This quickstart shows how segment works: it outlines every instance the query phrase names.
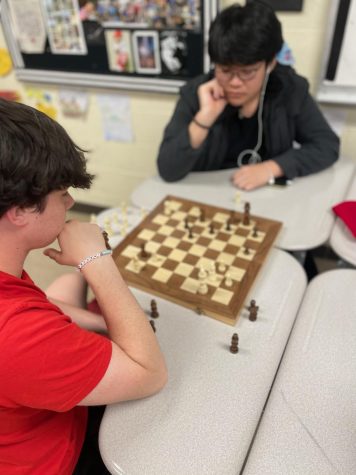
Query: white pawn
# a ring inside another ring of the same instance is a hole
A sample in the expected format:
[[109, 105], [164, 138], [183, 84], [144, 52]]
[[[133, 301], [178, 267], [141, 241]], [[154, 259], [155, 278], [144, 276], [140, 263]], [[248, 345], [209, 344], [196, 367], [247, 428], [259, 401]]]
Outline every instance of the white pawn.
[[140, 264], [139, 260], [137, 256], [134, 256], [133, 261], [133, 267], [135, 271], [139, 271], [140, 269]]
[[198, 272], [198, 277], [200, 280], [204, 280], [207, 276], [207, 273], [203, 267], [200, 267], [199, 274]]
[[205, 282], [201, 282], [199, 285], [198, 289], [198, 293], [202, 295], [206, 295], [208, 292], [208, 287], [206, 283]]
[[231, 277], [231, 275], [228, 271], [225, 275], [225, 282], [224, 282], [227, 287], [231, 287], [233, 285], [233, 281]]
[[214, 281], [215, 279], [216, 281], [216, 272], [215, 263], [213, 262], [211, 262], [211, 264], [210, 268], [208, 272], [209, 276], [210, 279]]
[[219, 272], [225, 272], [226, 268], [226, 265], [224, 263], [220, 263], [219, 262], [218, 267]]

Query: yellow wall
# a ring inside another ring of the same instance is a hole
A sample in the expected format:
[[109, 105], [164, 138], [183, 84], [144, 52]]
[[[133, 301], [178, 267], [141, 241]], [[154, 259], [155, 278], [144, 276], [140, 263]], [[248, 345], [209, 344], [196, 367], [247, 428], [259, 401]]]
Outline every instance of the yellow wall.
[[[145, 178], [156, 173], [155, 161], [163, 130], [172, 113], [176, 99], [176, 95], [120, 91], [116, 90], [110, 92], [128, 96], [131, 100], [131, 109], [134, 134], [134, 143], [106, 142], [103, 137], [100, 112], [96, 100], [96, 92], [106, 92], [87, 88], [90, 95], [89, 113], [86, 120], [64, 118], [59, 113], [58, 120], [66, 129], [77, 144], [92, 151], [89, 155], [89, 171], [98, 175], [90, 191], [75, 190], [73, 194], [79, 202], [103, 206], [116, 206], [124, 200], [128, 200], [131, 192]], [[314, 94], [319, 80], [324, 50], [324, 40], [327, 28], [329, 0], [305, 0], [302, 13], [279, 13], [278, 15], [282, 23], [285, 38], [292, 49], [296, 62], [295, 66], [298, 72], [309, 79]], [[342, 154], [353, 158], [353, 151], [356, 144], [356, 109], [346, 107], [347, 121], [342, 136]], [[4, 78], [0, 78], [0, 89], [17, 89], [26, 98], [22, 84], [17, 81], [13, 72]], [[32, 84], [53, 94], [56, 103], [58, 87]], [[1, 30], [0, 31], [0, 47], [6, 46]], [[221, 2], [225, 7], [233, 2], [225, 2]], [[341, 109], [340, 105], [334, 108]]]

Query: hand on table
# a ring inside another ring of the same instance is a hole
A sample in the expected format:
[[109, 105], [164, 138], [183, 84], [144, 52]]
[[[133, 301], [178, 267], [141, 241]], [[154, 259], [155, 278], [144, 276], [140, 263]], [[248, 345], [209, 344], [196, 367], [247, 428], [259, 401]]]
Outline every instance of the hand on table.
[[234, 172], [231, 178], [232, 183], [237, 187], [241, 189], [249, 191], [265, 185], [268, 183], [271, 178], [275, 178], [284, 175], [282, 170], [277, 163], [272, 160], [269, 160], [261, 163], [242, 166], [238, 170]]

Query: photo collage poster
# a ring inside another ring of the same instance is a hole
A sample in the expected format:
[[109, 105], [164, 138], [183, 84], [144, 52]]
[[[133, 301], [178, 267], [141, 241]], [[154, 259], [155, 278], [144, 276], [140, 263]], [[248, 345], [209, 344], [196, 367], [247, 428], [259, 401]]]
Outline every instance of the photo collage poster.
[[[36, 17], [31, 19], [31, 24], [42, 22], [42, 48], [43, 62], [46, 69], [55, 69], [55, 64], [60, 69], [67, 64], [73, 70], [85, 70], [87, 66], [88, 72], [172, 78], [185, 78], [192, 77], [201, 72], [197, 63], [197, 58], [201, 58], [199, 65], [203, 63], [204, 46], [203, 33], [203, 0], [29, 0], [38, 7], [30, 9]], [[28, 15], [21, 15], [21, 9], [13, 9], [12, 13], [19, 31], [25, 31], [25, 22], [29, 23]], [[31, 45], [28, 34], [21, 42], [20, 47], [22, 53], [31, 54], [42, 54]], [[44, 47], [43, 30], [47, 36], [47, 47]], [[74, 57], [66, 62], [65, 55]], [[86, 58], [75, 60], [74, 56]], [[58, 59], [53, 59], [52, 54]]]
[[184, 76], [188, 74], [187, 65], [188, 43], [189, 35], [202, 35], [202, 21], [201, 0], [99, 0], [93, 1], [79, 0], [80, 18], [87, 28], [96, 24], [104, 31], [106, 49], [110, 71], [133, 74], [162, 76]]

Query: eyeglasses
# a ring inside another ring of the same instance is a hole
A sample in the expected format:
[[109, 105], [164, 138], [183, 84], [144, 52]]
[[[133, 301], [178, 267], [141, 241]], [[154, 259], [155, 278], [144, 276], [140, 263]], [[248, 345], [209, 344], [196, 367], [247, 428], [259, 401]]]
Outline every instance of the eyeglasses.
[[255, 78], [256, 74], [260, 70], [263, 63], [258, 64], [260, 65], [249, 66], [238, 68], [232, 68], [228, 66], [216, 65], [215, 69], [216, 75], [220, 80], [220, 81], [225, 83], [230, 82], [236, 75], [242, 82], [247, 82]]

